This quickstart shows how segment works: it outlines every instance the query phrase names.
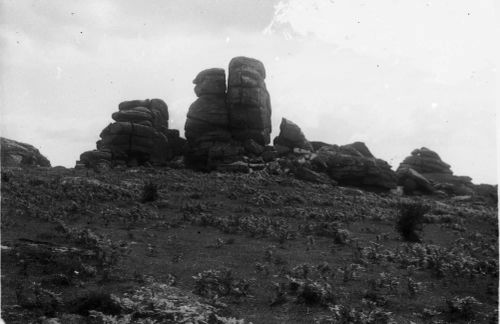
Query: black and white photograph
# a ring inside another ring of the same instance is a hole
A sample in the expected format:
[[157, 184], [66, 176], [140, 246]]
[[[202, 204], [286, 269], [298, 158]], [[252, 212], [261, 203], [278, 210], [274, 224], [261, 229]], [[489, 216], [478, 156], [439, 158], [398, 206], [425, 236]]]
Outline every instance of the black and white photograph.
[[500, 5], [494, 0], [43, 0], [0, 0], [0, 99], [1, 213], [0, 324], [397, 324], [498, 323], [499, 276], [498, 151], [499, 96], [497, 78]]

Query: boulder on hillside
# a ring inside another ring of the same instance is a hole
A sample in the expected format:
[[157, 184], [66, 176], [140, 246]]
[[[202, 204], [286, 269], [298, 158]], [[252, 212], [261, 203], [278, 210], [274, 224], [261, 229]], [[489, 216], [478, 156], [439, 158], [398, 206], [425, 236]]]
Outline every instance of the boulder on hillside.
[[417, 193], [430, 194], [434, 193], [434, 188], [428, 179], [416, 171], [410, 168], [399, 168], [396, 173], [398, 180], [398, 184], [403, 187], [403, 190], [405, 194], [409, 195]]
[[1, 164], [2, 168], [5, 167], [50, 167], [51, 165], [49, 160], [39, 152], [40, 151], [31, 145], [24, 143], [19, 142], [9, 139], [0, 136], [0, 146]]
[[291, 121], [284, 118], [283, 117], [280, 126], [280, 132], [278, 136], [273, 140], [273, 144], [276, 145], [286, 146], [292, 150], [295, 148], [299, 148], [311, 151], [313, 151], [313, 147], [306, 138], [299, 126]]
[[233, 139], [243, 142], [248, 139], [252, 139], [261, 145], [267, 145], [270, 141], [271, 125], [271, 108], [270, 97], [264, 81], [266, 75], [264, 65], [256, 59], [244, 57], [235, 57], [229, 62], [228, 85], [226, 100], [227, 106], [229, 113], [229, 126]]
[[401, 163], [400, 168], [406, 168], [408, 167], [413, 169], [421, 174], [432, 173], [448, 174], [452, 174], [449, 164], [443, 162], [437, 153], [427, 148], [423, 147], [411, 152], [411, 156], [408, 157]]
[[[427, 148], [423, 147], [422, 148], [413, 150], [410, 156], [404, 159], [398, 168], [397, 174], [406, 177], [408, 173], [404, 172], [400, 172], [400, 170], [412, 169], [426, 179], [432, 184], [433, 188], [439, 191], [444, 192], [450, 195], [457, 195], [461, 196], [473, 194], [472, 182], [470, 177], [453, 175], [450, 165], [441, 160], [440, 156], [435, 152]], [[400, 181], [404, 181], [403, 177]]]
[[340, 147], [337, 145], [324, 146], [319, 149], [312, 160], [312, 164], [316, 170], [325, 172], [333, 179], [341, 184], [380, 190], [387, 190], [394, 189], [397, 184], [397, 179], [395, 173], [387, 162], [383, 160], [374, 158], [366, 157], [360, 152], [353, 148], [355, 146]]
[[368, 148], [365, 143], [361, 142], [358, 141], [353, 143], [341, 146], [341, 148], [348, 149], [352, 148], [353, 149], [360, 153], [363, 156], [369, 158], [374, 158], [373, 154], [372, 154]]

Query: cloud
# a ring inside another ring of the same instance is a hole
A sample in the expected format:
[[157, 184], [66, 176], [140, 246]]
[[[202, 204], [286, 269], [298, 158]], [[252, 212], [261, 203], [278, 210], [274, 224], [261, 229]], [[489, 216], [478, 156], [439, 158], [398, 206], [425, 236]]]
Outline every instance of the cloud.
[[299, 124], [309, 139], [344, 144], [357, 140], [365, 141], [375, 155], [387, 160], [395, 166], [416, 147], [427, 146], [437, 151], [456, 173], [473, 176], [475, 181], [496, 182], [495, 138], [494, 65], [490, 63], [492, 40], [483, 31], [492, 21], [482, 1], [472, 5], [461, 2], [432, 4], [430, 8], [423, 3], [400, 4], [386, 0], [363, 4], [358, 1], [248, 1], [242, 0], [196, 1], [120, 1], [84, 1], [3, 1], [3, 16], [0, 28], [2, 75], [2, 132], [4, 136], [34, 144], [56, 164], [72, 166], [81, 152], [94, 148], [100, 132], [111, 120], [111, 116], [120, 101], [144, 98], [163, 98], [169, 106], [172, 128], [183, 130], [187, 109], [195, 99], [192, 80], [199, 71], [212, 67], [226, 67], [232, 57], [242, 55], [258, 58], [264, 62], [268, 73], [266, 81], [272, 100], [274, 136], [278, 134], [281, 117], [286, 117]]

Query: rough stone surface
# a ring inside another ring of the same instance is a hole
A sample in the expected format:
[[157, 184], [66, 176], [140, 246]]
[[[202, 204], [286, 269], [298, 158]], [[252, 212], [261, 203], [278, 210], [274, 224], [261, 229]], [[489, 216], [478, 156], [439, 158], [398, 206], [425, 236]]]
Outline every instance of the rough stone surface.
[[31, 145], [24, 143], [19, 142], [6, 138], [0, 137], [0, 141], [1, 163], [2, 167], [50, 167], [51, 165], [49, 160], [39, 152], [40, 151]]
[[87, 166], [95, 168], [97, 164], [104, 162], [112, 166], [124, 164], [130, 166], [151, 164], [156, 165], [163, 165], [177, 155], [183, 153], [183, 140], [179, 138], [179, 133], [168, 129], [168, 122], [169, 116], [167, 103], [160, 99], [137, 100], [125, 101], [119, 104], [119, 110], [111, 115], [115, 122], [104, 128], [100, 135], [100, 139], [96, 144], [97, 150], [85, 152], [81, 154], [81, 162]]
[[474, 190], [471, 177], [453, 175], [450, 165], [441, 160], [440, 156], [435, 152], [427, 148], [423, 147], [422, 148], [413, 150], [410, 156], [404, 159], [404, 160], [399, 167], [397, 173], [405, 176], [406, 173], [399, 171], [410, 168], [414, 170], [430, 182], [435, 189], [446, 193], [450, 195], [474, 195]]
[[280, 126], [280, 132], [278, 136], [273, 141], [274, 145], [280, 145], [288, 147], [291, 149], [298, 148], [313, 151], [313, 146], [307, 140], [305, 136], [298, 125], [289, 120], [282, 118]]
[[229, 64], [228, 85], [226, 99], [229, 115], [229, 126], [233, 139], [243, 142], [248, 139], [252, 139], [261, 145], [265, 145], [270, 142], [271, 124], [271, 108], [270, 97], [264, 81], [266, 73], [263, 64], [259, 61], [255, 59], [244, 57], [234, 57]]
[[229, 130], [229, 117], [228, 110], [226, 106], [225, 81], [225, 73], [223, 69], [215, 68], [211, 68], [200, 72], [193, 81], [195, 85], [195, 93], [199, 97], [196, 101], [192, 103], [188, 111], [184, 129], [187, 142], [185, 153], [185, 161], [187, 166], [198, 169], [210, 170], [215, 168], [217, 163], [222, 163], [233, 162], [234, 156], [239, 154], [239, 150], [234, 148], [231, 144], [231, 134]]
[[195, 85], [194, 90], [197, 97], [200, 97], [204, 95], [213, 95], [224, 96], [226, 91], [226, 80], [225, 73], [224, 69], [218, 68], [211, 68], [200, 72], [193, 81]]
[[316, 170], [325, 172], [333, 179], [342, 184], [383, 190], [387, 190], [395, 188], [397, 183], [396, 175], [391, 169], [388, 163], [380, 159], [366, 157], [360, 152], [356, 151], [352, 146], [347, 149], [335, 145], [324, 146], [317, 151], [315, 156], [312, 160], [312, 164]]
[[191, 105], [187, 114], [187, 118], [185, 126], [185, 135], [188, 142], [192, 145], [194, 145], [199, 142], [208, 141], [228, 141], [231, 139], [231, 135], [228, 129], [229, 123], [228, 113], [225, 105], [225, 101], [224, 97], [212, 95], [204, 95], [199, 98]]
[[434, 188], [428, 179], [427, 179], [422, 175], [416, 171], [410, 168], [399, 168], [396, 173], [398, 180], [398, 184], [402, 186], [405, 194], [411, 194], [418, 193], [429, 194], [435, 192]]
[[411, 156], [407, 157], [401, 164], [399, 168], [403, 168], [408, 167], [413, 169], [421, 174], [431, 173], [452, 174], [449, 164], [443, 162], [437, 153], [427, 148], [423, 147], [411, 152]]

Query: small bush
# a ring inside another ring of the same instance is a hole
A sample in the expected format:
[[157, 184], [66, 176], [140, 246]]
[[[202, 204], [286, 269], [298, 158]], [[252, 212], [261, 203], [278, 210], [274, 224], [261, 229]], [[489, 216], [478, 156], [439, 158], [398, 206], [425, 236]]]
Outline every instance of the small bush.
[[446, 300], [447, 305], [448, 307], [448, 311], [451, 317], [455, 319], [459, 319], [468, 320], [474, 318], [478, 307], [482, 304], [475, 299], [475, 297], [467, 296], [462, 298], [456, 297], [455, 298]]
[[422, 231], [423, 223], [425, 219], [424, 217], [425, 213], [429, 210], [429, 207], [420, 201], [415, 202], [405, 203], [400, 204], [399, 209], [399, 213], [396, 224], [396, 229], [404, 240], [410, 242], [421, 242], [420, 233]]
[[142, 189], [141, 200], [142, 203], [155, 201], [159, 198], [158, 191], [158, 185], [151, 181], [147, 181], [144, 185]]

